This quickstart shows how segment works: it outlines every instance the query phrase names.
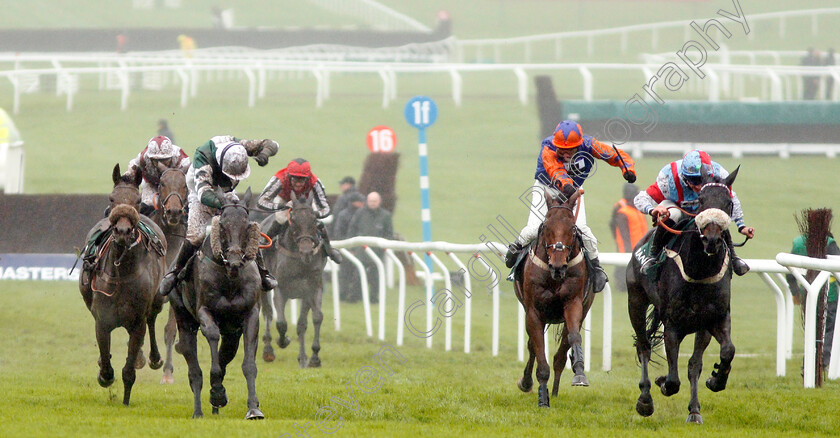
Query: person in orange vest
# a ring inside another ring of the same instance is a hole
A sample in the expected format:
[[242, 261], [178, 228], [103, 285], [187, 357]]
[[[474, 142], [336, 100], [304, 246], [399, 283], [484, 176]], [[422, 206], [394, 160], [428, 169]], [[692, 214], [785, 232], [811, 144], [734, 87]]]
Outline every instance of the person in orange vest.
[[[614, 204], [609, 224], [610, 229], [612, 230], [617, 244], [617, 251], [621, 253], [630, 253], [641, 238], [644, 236], [648, 229], [645, 215], [636, 208], [633, 202], [634, 198], [639, 192], [639, 188], [634, 184], [626, 183], [623, 189], [623, 197], [618, 202]], [[619, 290], [626, 291], [626, 283], [624, 271], [624, 267], [617, 266], [613, 277], [616, 281]]]

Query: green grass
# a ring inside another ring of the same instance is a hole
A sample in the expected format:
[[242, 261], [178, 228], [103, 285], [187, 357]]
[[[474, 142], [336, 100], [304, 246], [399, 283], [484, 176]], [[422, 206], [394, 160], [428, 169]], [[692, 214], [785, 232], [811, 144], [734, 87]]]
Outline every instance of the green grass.
[[[563, 377], [559, 397], [552, 398], [552, 409], [537, 409], [535, 393], [523, 394], [514, 385], [524, 366], [516, 360], [516, 300], [507, 290], [501, 296], [502, 322], [500, 356], [490, 356], [490, 297], [476, 286], [473, 297], [473, 353], [462, 354], [463, 313], [454, 315], [453, 352], [443, 352], [443, 330], [435, 337], [432, 351], [406, 332], [405, 345], [395, 348], [407, 359], [403, 365], [390, 362], [396, 374], [383, 377], [381, 388], [368, 394], [353, 386], [360, 407], [354, 412], [331, 401], [332, 396], [347, 399], [346, 384], [362, 366], [375, 365], [372, 357], [384, 343], [365, 337], [361, 304], [342, 305], [342, 332], [333, 331], [331, 295], [327, 293], [322, 338], [323, 369], [297, 369], [297, 342], [279, 353], [276, 363], [258, 362], [257, 391], [267, 420], [258, 423], [244, 422], [246, 390], [240, 368], [242, 353], [230, 365], [225, 382], [231, 402], [218, 417], [209, 415], [209, 354], [205, 339], [199, 334], [199, 356], [205, 376], [203, 399], [206, 417], [198, 421], [191, 420], [192, 398], [186, 377], [186, 364], [180, 356], [175, 357], [175, 385], [159, 386], [161, 371], [139, 370], [130, 407], [121, 406], [122, 388], [119, 372], [124, 361], [126, 336], [122, 330], [114, 331], [112, 355], [118, 378], [111, 390], [100, 388], [96, 382], [98, 352], [95, 341], [93, 320], [85, 308], [73, 282], [4, 282], [0, 311], [0, 391], [5, 395], [0, 403], [0, 436], [201, 436], [213, 433], [225, 436], [270, 437], [294, 432], [293, 424], [313, 423], [318, 408], [330, 404], [344, 420], [339, 436], [433, 436], [446, 435], [491, 436], [528, 435], [545, 436], [574, 431], [589, 436], [637, 436], [643, 434], [742, 436], [828, 436], [835, 432], [833, 409], [840, 400], [840, 382], [828, 382], [823, 389], [803, 390], [799, 373], [802, 332], [796, 327], [794, 358], [787, 362], [787, 378], [774, 377], [775, 319], [768, 292], [740, 286], [746, 282], [736, 279], [733, 297], [733, 340], [738, 349], [727, 391], [715, 394], [701, 387], [700, 397], [704, 426], [685, 425], [689, 392], [685, 366], [692, 343], [690, 338], [684, 343], [679, 372], [684, 385], [678, 395], [667, 398], [655, 392], [656, 413], [650, 418], [640, 418], [634, 411], [639, 376], [626, 315], [626, 294], [615, 294], [612, 371], [601, 371], [602, 299], [593, 308], [593, 354], [589, 388], [570, 388], [568, 371]], [[390, 296], [386, 342], [395, 346], [395, 297]], [[704, 381], [717, 357], [718, 345], [713, 342], [705, 356]], [[411, 288], [408, 301], [421, 298], [422, 291]], [[654, 377], [666, 372], [662, 365], [651, 368]], [[312, 427], [313, 436], [324, 435]], [[311, 343], [311, 325], [306, 340]]]

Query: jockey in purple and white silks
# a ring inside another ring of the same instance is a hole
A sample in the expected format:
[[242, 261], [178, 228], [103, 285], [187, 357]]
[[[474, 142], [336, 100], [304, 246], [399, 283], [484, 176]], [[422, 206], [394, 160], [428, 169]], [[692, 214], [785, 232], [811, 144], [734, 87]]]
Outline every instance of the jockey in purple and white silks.
[[146, 147], [133, 159], [129, 163], [128, 168], [124, 174], [131, 177], [136, 172], [142, 172], [142, 181], [140, 185], [141, 198], [140, 213], [147, 216], [155, 210], [154, 203], [154, 198], [158, 190], [162, 174], [169, 169], [178, 169], [186, 174], [190, 167], [191, 161], [189, 156], [166, 136], [158, 136], [151, 138]]
[[[689, 152], [680, 160], [668, 164], [661, 169], [655, 182], [634, 198], [635, 207], [643, 213], [653, 216], [654, 220], [669, 219], [675, 223], [683, 216], [678, 207], [690, 213], [697, 211], [699, 207], [699, 194], [704, 176], [714, 176], [722, 179], [729, 176], [729, 172], [718, 163], [711, 160], [710, 156], [705, 151], [695, 150]], [[662, 227], [657, 226], [651, 239], [650, 258], [646, 259], [642, 266], [643, 272], [654, 264], [668, 234]], [[752, 238], [755, 230], [745, 225], [741, 203], [734, 190], [731, 191], [733, 207], [730, 218], [736, 223], [739, 233]], [[739, 277], [749, 271], [748, 264], [735, 254], [730, 232], [724, 231], [724, 237], [731, 251], [733, 270]]]

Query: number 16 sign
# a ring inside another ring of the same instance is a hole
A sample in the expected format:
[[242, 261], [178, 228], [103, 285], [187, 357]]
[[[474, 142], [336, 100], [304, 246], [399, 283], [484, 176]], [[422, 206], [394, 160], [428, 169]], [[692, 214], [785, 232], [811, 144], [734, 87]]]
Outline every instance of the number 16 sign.
[[[431, 241], [431, 223], [428, 168], [426, 135], [424, 130], [434, 123], [437, 117], [437, 106], [431, 98], [424, 96], [416, 96], [409, 100], [405, 107], [404, 112], [405, 117], [408, 123], [419, 130], [419, 152], [420, 174], [421, 204], [421, 218], [423, 226], [423, 237], [424, 241]], [[431, 264], [428, 260], [426, 264]]]

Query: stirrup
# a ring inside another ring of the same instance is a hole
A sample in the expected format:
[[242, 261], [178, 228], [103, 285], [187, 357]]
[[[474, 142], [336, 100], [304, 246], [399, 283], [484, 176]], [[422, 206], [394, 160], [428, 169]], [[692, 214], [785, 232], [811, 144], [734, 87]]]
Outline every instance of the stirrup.
[[278, 282], [270, 273], [266, 271], [267, 272], [261, 273], [261, 286], [264, 291], [270, 291], [274, 289], [278, 286]]

